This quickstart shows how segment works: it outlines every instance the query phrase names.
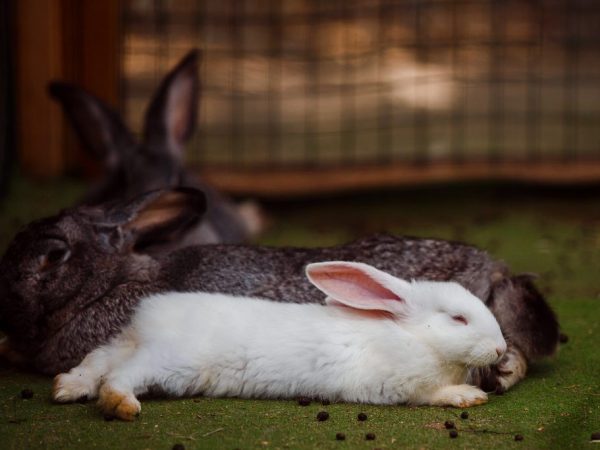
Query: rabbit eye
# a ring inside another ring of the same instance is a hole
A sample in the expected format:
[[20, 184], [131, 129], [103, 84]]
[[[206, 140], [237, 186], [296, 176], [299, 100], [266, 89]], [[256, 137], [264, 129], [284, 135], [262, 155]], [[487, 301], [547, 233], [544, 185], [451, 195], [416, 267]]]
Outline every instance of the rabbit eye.
[[467, 325], [468, 323], [467, 319], [462, 315], [455, 315], [451, 318], [456, 322], [462, 323], [463, 325]]
[[50, 263], [55, 263], [60, 261], [64, 259], [67, 253], [68, 253], [66, 249], [56, 249], [58, 250], [53, 250], [48, 253], [46, 257], [47, 261]]
[[70, 251], [67, 249], [53, 249], [48, 252], [42, 259], [42, 269], [46, 269], [58, 264], [62, 263], [66, 261], [70, 255]]

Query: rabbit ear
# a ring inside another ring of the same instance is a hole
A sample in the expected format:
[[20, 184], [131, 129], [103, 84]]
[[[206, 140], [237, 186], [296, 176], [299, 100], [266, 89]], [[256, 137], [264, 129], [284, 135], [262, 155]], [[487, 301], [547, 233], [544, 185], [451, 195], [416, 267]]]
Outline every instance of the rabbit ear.
[[314, 285], [328, 296], [327, 303], [338, 303], [355, 309], [387, 312], [401, 316], [406, 315], [408, 311], [406, 296], [398, 292], [410, 290], [410, 284], [395, 278], [388, 274], [366, 264], [349, 262], [321, 262], [307, 265], [306, 272], [308, 278]]
[[164, 79], [158, 89], [146, 113], [144, 129], [144, 150], [149, 151], [168, 151], [171, 157], [180, 162], [183, 158], [183, 152], [185, 143], [192, 135], [195, 129], [197, 114], [197, 105], [199, 94], [198, 65], [198, 51], [192, 49]]
[[85, 148], [89, 152], [97, 159], [103, 162], [107, 169], [112, 170], [123, 164], [123, 158], [135, 148], [135, 139], [122, 121], [118, 113], [102, 101], [78, 86], [60, 82], [51, 82], [48, 86], [48, 91], [51, 96], [60, 103], [65, 114]]
[[123, 250], [132, 250], [140, 251], [152, 246], [174, 241], [179, 239], [199, 222], [206, 210], [206, 198], [204, 192], [191, 188], [175, 188], [152, 191], [144, 194], [126, 203], [116, 203], [95, 220], [97, 228], [108, 244]]

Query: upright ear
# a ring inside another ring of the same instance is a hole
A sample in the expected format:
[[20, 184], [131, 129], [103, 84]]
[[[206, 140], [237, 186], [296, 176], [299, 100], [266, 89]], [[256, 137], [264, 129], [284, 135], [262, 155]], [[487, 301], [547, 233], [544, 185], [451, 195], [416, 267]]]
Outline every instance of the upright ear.
[[144, 149], [153, 152], [162, 152], [167, 151], [171, 157], [178, 161], [182, 161], [184, 146], [187, 140], [192, 136], [195, 129], [197, 116], [197, 104], [199, 96], [198, 63], [198, 51], [194, 49], [188, 53], [170, 73], [165, 77], [154, 96], [146, 113], [144, 128]]
[[115, 203], [104, 212], [101, 218], [97, 217], [94, 221], [101, 234], [111, 246], [124, 250], [144, 251], [149, 247], [179, 240], [193, 227], [200, 221], [206, 210], [206, 198], [204, 192], [191, 188], [174, 188], [151, 191], [141, 195], [128, 202]]
[[96, 159], [103, 162], [107, 170], [113, 170], [122, 165], [125, 155], [132, 151], [135, 145], [135, 139], [123, 123], [118, 113], [102, 101], [83, 89], [74, 85], [60, 82], [51, 82], [48, 87], [48, 91], [51, 97], [60, 103], [65, 114], [85, 148]]
[[351, 262], [324, 262], [308, 264], [306, 268], [306, 274], [311, 283], [327, 295], [327, 304], [335, 303], [361, 310], [388, 312], [398, 316], [407, 316], [409, 308], [406, 294], [410, 289], [410, 284], [398, 279], [367, 264]]

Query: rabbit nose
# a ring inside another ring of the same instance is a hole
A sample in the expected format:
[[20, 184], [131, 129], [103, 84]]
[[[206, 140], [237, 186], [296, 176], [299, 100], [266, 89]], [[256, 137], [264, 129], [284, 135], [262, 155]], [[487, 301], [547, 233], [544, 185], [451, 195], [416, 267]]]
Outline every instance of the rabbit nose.
[[496, 352], [498, 356], [499, 357], [500, 357], [505, 353], [506, 349], [506, 347], [498, 347], [496, 348]]

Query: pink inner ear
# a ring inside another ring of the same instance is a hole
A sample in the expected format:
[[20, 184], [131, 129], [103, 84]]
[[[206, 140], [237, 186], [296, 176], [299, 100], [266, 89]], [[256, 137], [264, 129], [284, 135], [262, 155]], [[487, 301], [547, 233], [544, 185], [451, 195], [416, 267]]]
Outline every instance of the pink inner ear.
[[351, 267], [337, 266], [312, 270], [310, 274], [315, 285], [329, 296], [338, 302], [354, 308], [372, 310], [380, 310], [392, 312], [393, 304], [404, 301], [401, 297], [391, 291], [362, 271]]
[[354, 274], [343, 275], [345, 279], [340, 278], [339, 274], [335, 276], [327, 274], [319, 275], [321, 286], [325, 290], [337, 293], [335, 294], [336, 299], [338, 296], [349, 299], [353, 298], [358, 299], [382, 299], [402, 301], [401, 298], [389, 290], [376, 283], [368, 277], [364, 276], [358, 276]]
[[188, 123], [191, 109], [193, 108], [192, 102], [194, 96], [192, 95], [193, 89], [193, 80], [183, 78], [175, 83], [168, 98], [167, 117], [168, 128], [178, 143], [182, 142], [185, 138], [189, 128], [190, 124]]

